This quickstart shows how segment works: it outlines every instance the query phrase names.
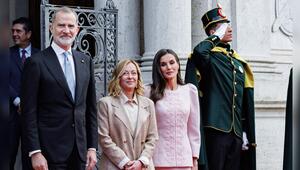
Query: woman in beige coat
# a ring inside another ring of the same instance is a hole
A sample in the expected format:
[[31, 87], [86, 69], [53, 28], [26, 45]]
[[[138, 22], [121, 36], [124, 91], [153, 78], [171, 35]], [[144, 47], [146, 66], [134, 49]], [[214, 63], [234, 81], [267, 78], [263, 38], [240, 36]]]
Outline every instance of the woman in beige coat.
[[120, 61], [113, 73], [112, 79], [109, 85], [109, 96], [102, 98], [98, 104], [98, 128], [100, 149], [102, 150], [101, 157], [99, 163], [100, 169], [107, 170], [123, 169], [128, 170], [154, 169], [152, 157], [155, 144], [158, 139], [155, 111], [153, 102], [148, 98], [141, 96], [143, 93], [141, 74], [138, 64], [135, 61], [126, 59], [127, 60]]

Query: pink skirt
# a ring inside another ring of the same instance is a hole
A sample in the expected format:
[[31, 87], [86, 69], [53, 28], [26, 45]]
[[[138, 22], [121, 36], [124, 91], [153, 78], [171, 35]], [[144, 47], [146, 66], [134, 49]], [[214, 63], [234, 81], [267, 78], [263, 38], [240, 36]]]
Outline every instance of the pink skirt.
[[193, 168], [191, 167], [155, 167], [155, 170], [190, 170]]

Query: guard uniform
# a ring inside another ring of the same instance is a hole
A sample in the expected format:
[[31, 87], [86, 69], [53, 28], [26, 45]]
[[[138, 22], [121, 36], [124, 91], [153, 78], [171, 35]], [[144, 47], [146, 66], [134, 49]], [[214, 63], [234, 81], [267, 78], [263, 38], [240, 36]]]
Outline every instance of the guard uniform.
[[[254, 88], [253, 74], [247, 62], [240, 57], [235, 51], [231, 49], [230, 45], [221, 42], [218, 36], [212, 35], [198, 44], [194, 49], [188, 60], [185, 79], [186, 83], [193, 83], [198, 87], [201, 107], [201, 117], [204, 134], [202, 138], [206, 140], [202, 145], [200, 156], [200, 166], [205, 160], [207, 155], [209, 170], [239, 169], [246, 170], [256, 170], [255, 155], [254, 111], [253, 86]], [[221, 11], [221, 8], [216, 8], [207, 12], [201, 19], [206, 29], [210, 24], [218, 22], [229, 22], [226, 17]], [[248, 151], [241, 151], [242, 143], [242, 133], [246, 132], [250, 144]]]

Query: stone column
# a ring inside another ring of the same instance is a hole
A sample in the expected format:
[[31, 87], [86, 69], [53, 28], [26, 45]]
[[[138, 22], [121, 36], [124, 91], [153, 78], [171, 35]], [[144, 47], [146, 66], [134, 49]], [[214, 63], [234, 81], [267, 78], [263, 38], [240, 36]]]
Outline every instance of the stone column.
[[192, 10], [191, 8], [192, 14], [192, 48], [193, 48], [201, 41], [207, 37], [207, 36], [203, 28], [203, 24], [202, 23], [201, 18], [208, 10], [212, 9], [212, 2], [209, 0], [192, 0]]
[[119, 59], [126, 58], [131, 58], [135, 59], [140, 58], [140, 4], [140, 0], [114, 0], [115, 3], [119, 11], [118, 26], [118, 55]]
[[[193, 48], [200, 42], [204, 40], [207, 36], [204, 29], [203, 30], [203, 25], [201, 19], [201, 18], [207, 11], [217, 7], [217, 1], [213, 0], [192, 0], [192, 10], [191, 8], [192, 14], [192, 48]], [[231, 5], [231, 1], [223, 0], [218, 0], [218, 3], [220, 3], [223, 9], [223, 10], [231, 22], [232, 23], [233, 22], [231, 18], [233, 17], [234, 13], [230, 12], [233, 7]]]
[[[113, 2], [118, 10], [118, 59], [127, 58], [131, 58], [136, 59], [140, 58], [140, 5], [140, 1], [138, 0], [113, 0]], [[97, 9], [104, 8], [107, 0], [102, 1], [96, 0], [95, 1], [95, 9]]]
[[[186, 60], [188, 55], [191, 51], [191, 1], [173, 0], [144, 0], [144, 47], [145, 51], [141, 59], [141, 67], [143, 74], [144, 82], [151, 82], [151, 78], [152, 64], [154, 56], [157, 51], [162, 48], [169, 48], [175, 51], [178, 55], [180, 59], [181, 65], [181, 71], [185, 70]], [[184, 76], [183, 71], [181, 76]]]
[[[233, 38], [232, 47], [244, 58], [248, 61], [252, 68], [254, 73], [255, 81], [256, 141], [257, 145], [257, 169], [282, 169], [282, 164], [284, 133], [285, 104], [289, 70], [291, 66], [291, 57], [293, 52], [292, 29], [291, 7], [288, 0], [267, 0], [262, 4], [260, 0], [246, 1], [231, 0], [233, 1], [218, 0], [230, 21], [233, 29]], [[201, 31], [197, 28], [202, 28], [201, 16], [208, 10], [216, 7], [216, 1], [208, 0], [192, 0], [192, 39], [193, 47], [200, 41], [207, 37], [202, 29]]]
[[[234, 0], [232, 3], [232, 8], [234, 19], [233, 28], [236, 32], [235, 47], [241, 56], [248, 60], [253, 69], [255, 81], [255, 98], [256, 120], [256, 130], [257, 156], [257, 169], [278, 169], [282, 168], [283, 155], [285, 103], [287, 92], [287, 88], [289, 68], [291, 66], [292, 44], [289, 36], [282, 32], [281, 26], [287, 26], [290, 19], [288, 15], [290, 11], [288, 1], [265, 1], [263, 6], [260, 0], [248, 1], [243, 1]], [[279, 15], [281, 12], [282, 16]]]

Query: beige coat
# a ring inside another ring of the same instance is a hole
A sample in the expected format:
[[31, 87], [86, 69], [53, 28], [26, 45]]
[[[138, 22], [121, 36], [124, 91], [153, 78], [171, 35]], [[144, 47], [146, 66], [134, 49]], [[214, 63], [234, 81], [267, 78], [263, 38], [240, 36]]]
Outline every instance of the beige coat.
[[99, 142], [100, 150], [102, 150], [101, 157], [99, 162], [99, 166], [101, 170], [110, 170], [119, 169], [118, 164], [127, 156], [131, 160], [138, 160], [142, 155], [148, 158], [150, 162], [148, 169], [154, 169], [152, 158], [153, 153], [156, 141], [158, 140], [158, 136], [155, 113], [154, 103], [149, 99], [145, 97], [137, 95], [138, 105], [139, 110], [137, 123], [136, 132], [132, 130], [129, 119], [122, 105], [119, 97], [108, 96], [101, 99], [98, 103], [98, 126]]

